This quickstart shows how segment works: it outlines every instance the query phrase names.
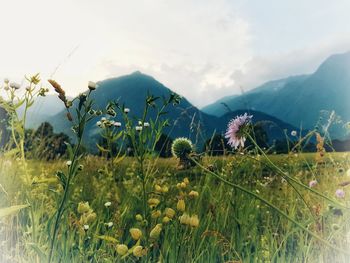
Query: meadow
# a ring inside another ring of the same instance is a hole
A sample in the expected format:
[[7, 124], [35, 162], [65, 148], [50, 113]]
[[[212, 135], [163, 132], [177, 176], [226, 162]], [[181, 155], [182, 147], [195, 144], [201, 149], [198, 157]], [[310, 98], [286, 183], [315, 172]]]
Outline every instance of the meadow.
[[[234, 151], [220, 157], [214, 157], [205, 152], [199, 154], [188, 138], [178, 138], [172, 145], [173, 158], [160, 158], [154, 149], [168, 121], [161, 119], [168, 105], [176, 105], [180, 99], [175, 93], [163, 99], [163, 106], [159, 107], [154, 103], [159, 99], [151, 95], [145, 99], [144, 115], [134, 120], [125, 106], [112, 102], [100, 113], [94, 106], [89, 94], [97, 91], [95, 83], [89, 83], [89, 91], [76, 99], [76, 103], [68, 101], [63, 90], [56, 81], [49, 81], [67, 108], [67, 121], [71, 121], [77, 140], [67, 146], [67, 155], [52, 161], [28, 158], [25, 149], [25, 117], [19, 117], [14, 110], [20, 104], [29, 107], [36, 96], [46, 92], [38, 87], [38, 75], [28, 79], [30, 86], [21, 97], [16, 98], [17, 86], [8, 87], [11, 103], [4, 101], [10, 115], [11, 144], [2, 153], [0, 159], [0, 262], [343, 262], [348, 262], [350, 242], [350, 207], [347, 188], [350, 183], [350, 154], [324, 152], [324, 137], [315, 131], [310, 132], [307, 138], [300, 138], [288, 154], [280, 155], [272, 154], [255, 143], [253, 131], [249, 121], [240, 122], [240, 129], [232, 143]], [[98, 146], [103, 156], [94, 156], [82, 151], [84, 126], [96, 116], [102, 119], [96, 123], [101, 129], [101, 135], [107, 142], [105, 146]], [[302, 153], [301, 142], [315, 135], [318, 143], [314, 153]], [[150, 108], [157, 108], [157, 116], [151, 120], [147, 118]], [[132, 156], [123, 152], [126, 141], [132, 148]], [[123, 123], [112, 121], [116, 115], [123, 116]], [[245, 148], [243, 137], [251, 141], [249, 149]], [[119, 151], [113, 150], [112, 145], [118, 141]]]

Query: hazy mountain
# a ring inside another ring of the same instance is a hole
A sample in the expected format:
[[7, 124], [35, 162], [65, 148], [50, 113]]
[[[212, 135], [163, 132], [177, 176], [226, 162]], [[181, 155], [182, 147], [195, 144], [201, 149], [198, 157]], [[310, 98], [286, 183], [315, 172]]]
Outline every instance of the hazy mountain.
[[[109, 101], [118, 99], [120, 103], [124, 103], [126, 107], [131, 108], [130, 115], [141, 119], [147, 94], [151, 94], [154, 96], [168, 96], [172, 91], [151, 77], [138, 72], [129, 75], [105, 80], [98, 83], [98, 88], [92, 94], [95, 109], [104, 109]], [[183, 98], [178, 106], [170, 106], [167, 114], [163, 117], [170, 120], [170, 126], [165, 131], [170, 137], [175, 138], [181, 136], [185, 136], [197, 141], [201, 144], [207, 139], [211, 137], [214, 132], [219, 133], [224, 132], [230, 119], [240, 114], [243, 114], [244, 110], [229, 113], [219, 118], [202, 112], [195, 107], [187, 100]], [[262, 113], [253, 111], [254, 117], [254, 121], [264, 120], [277, 123], [273, 129], [270, 124], [265, 126], [271, 133], [270, 138], [284, 138], [283, 129], [292, 130], [296, 128], [275, 118]], [[56, 132], [64, 132], [72, 136], [71, 125], [66, 119], [64, 110], [49, 120], [51, 122]], [[95, 142], [100, 130], [95, 123], [103, 116], [100, 116], [91, 121], [88, 125], [85, 135], [86, 139], [90, 142], [90, 146], [93, 146]], [[155, 112], [151, 111], [149, 117], [151, 119], [155, 117]], [[118, 116], [114, 120], [122, 120]]]
[[[51, 119], [55, 115], [64, 110], [64, 105], [60, 99], [55, 95], [47, 95], [44, 97], [40, 96], [36, 98], [34, 104], [28, 109], [26, 123], [26, 128], [36, 128], [42, 123]], [[23, 116], [24, 112], [24, 107], [22, 106], [17, 111], [20, 116]]]
[[[276, 117], [286, 122], [298, 127], [302, 126], [308, 128], [314, 127], [321, 115], [321, 111], [330, 111], [334, 110], [344, 121], [350, 121], [350, 106], [349, 102], [350, 96], [350, 52], [342, 54], [334, 55], [328, 58], [313, 74], [309, 75], [297, 76], [265, 83], [265, 84], [242, 95], [224, 98], [217, 102], [202, 109], [205, 113], [221, 116], [230, 110], [245, 109], [250, 109], [260, 111]], [[334, 131], [334, 135], [341, 136], [339, 129]]]

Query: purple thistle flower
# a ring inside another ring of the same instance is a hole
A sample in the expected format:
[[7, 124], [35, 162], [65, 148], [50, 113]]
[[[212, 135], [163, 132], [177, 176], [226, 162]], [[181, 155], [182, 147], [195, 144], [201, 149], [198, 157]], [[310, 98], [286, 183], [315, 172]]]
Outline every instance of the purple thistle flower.
[[244, 136], [244, 130], [250, 122], [253, 116], [251, 115], [247, 115], [247, 113], [243, 114], [245, 115], [238, 116], [230, 121], [228, 125], [227, 132], [226, 130], [225, 136], [228, 140], [228, 144], [232, 147], [236, 149], [240, 146], [244, 147], [244, 142], [245, 144], [246, 139]]
[[313, 180], [309, 182], [309, 187], [311, 188], [316, 186], [318, 182], [315, 180]]
[[345, 191], [342, 189], [337, 189], [335, 193], [335, 195], [339, 198], [344, 198], [345, 196]]

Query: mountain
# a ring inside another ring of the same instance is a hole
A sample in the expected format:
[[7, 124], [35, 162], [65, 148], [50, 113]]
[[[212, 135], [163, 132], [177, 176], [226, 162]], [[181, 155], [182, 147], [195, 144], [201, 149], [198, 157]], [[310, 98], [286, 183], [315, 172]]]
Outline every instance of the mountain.
[[[134, 116], [141, 119], [147, 94], [150, 94], [157, 97], [168, 96], [172, 91], [156, 80], [152, 77], [139, 72], [135, 72], [129, 75], [109, 79], [98, 82], [98, 87], [92, 94], [95, 109], [104, 109], [110, 100], [117, 100], [122, 104], [131, 109], [130, 116]], [[170, 125], [165, 131], [170, 137], [174, 138], [182, 136], [188, 137], [200, 145], [214, 133], [224, 133], [226, 129], [228, 121], [238, 115], [243, 114], [244, 110], [240, 110], [232, 112], [220, 117], [213, 116], [202, 112], [191, 104], [187, 99], [183, 98], [178, 106], [170, 106], [164, 118], [169, 119]], [[252, 111], [255, 121], [263, 120], [276, 123], [274, 128], [270, 125], [263, 126], [269, 130], [271, 139], [278, 138], [284, 138], [283, 128], [289, 131], [297, 129], [296, 128], [264, 113]], [[49, 119], [54, 128], [55, 132], [63, 132], [72, 136], [71, 127], [71, 123], [66, 120], [66, 112], [62, 111]], [[102, 116], [94, 118], [87, 126], [85, 135], [85, 139], [89, 142], [89, 147], [95, 148], [95, 144], [98, 139], [100, 128], [97, 127], [96, 123]], [[154, 119], [155, 115], [155, 111], [151, 109], [148, 119]], [[120, 115], [114, 119], [121, 122]]]
[[[324, 61], [314, 73], [309, 75], [296, 76], [268, 82], [259, 87], [239, 96], [227, 97], [220, 100], [213, 104], [207, 106], [202, 109], [204, 113], [220, 116], [224, 115], [228, 111], [232, 111], [240, 109], [250, 109], [260, 111], [276, 117], [297, 127], [313, 128], [321, 117], [323, 111], [333, 111], [345, 121], [350, 121], [350, 106], [349, 102], [350, 94], [350, 52], [342, 54], [333, 55]], [[333, 135], [341, 138], [342, 134], [340, 126], [333, 130]]]
[[[55, 95], [47, 95], [44, 97], [38, 96], [35, 100], [33, 105], [28, 109], [26, 123], [26, 128], [36, 128], [42, 123], [49, 120], [54, 116], [60, 112], [64, 110], [64, 106], [61, 100]], [[17, 113], [22, 117], [24, 113], [24, 105], [17, 110]]]

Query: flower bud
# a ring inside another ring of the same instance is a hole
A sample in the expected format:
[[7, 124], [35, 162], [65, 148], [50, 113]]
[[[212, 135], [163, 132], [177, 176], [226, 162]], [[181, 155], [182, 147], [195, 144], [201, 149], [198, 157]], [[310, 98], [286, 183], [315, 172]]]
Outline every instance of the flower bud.
[[129, 231], [131, 235], [134, 240], [138, 240], [142, 237], [142, 233], [140, 229], [136, 228], [131, 228]]
[[156, 207], [160, 202], [160, 200], [156, 198], [151, 198], [148, 200], [148, 204], [153, 207]]
[[168, 218], [172, 219], [175, 215], [176, 211], [171, 208], [166, 208], [165, 210], [165, 214]]
[[150, 234], [150, 238], [156, 240], [154, 239], [158, 239], [162, 230], [162, 224], [158, 224], [151, 230]]
[[88, 213], [86, 212], [90, 211], [90, 207], [88, 202], [79, 202], [77, 210], [79, 214]]
[[189, 222], [190, 226], [194, 227], [198, 227], [199, 223], [199, 219], [197, 215], [193, 215], [192, 217], [191, 215]]
[[179, 217], [180, 223], [185, 225], [189, 225], [190, 223], [190, 218], [188, 214], [186, 213], [183, 214], [183, 215]]
[[165, 216], [162, 220], [163, 223], [165, 224], [169, 223], [171, 219], [169, 217]]
[[189, 195], [189, 197], [193, 198], [197, 198], [199, 195], [200, 194], [196, 191], [192, 191], [194, 190], [190, 191], [188, 195]]
[[135, 247], [134, 247], [133, 251], [133, 255], [137, 257], [142, 257], [143, 255], [143, 247], [141, 246], [137, 246]]
[[161, 211], [159, 210], [155, 210], [157, 211], [152, 211], [151, 216], [152, 219], [156, 219], [161, 216]]
[[89, 91], [90, 90], [92, 91], [96, 89], [97, 85], [95, 82], [89, 81], [88, 84]]
[[135, 216], [135, 219], [140, 222], [144, 219], [143, 218], [142, 215], [138, 214]]
[[127, 254], [128, 252], [128, 247], [124, 244], [119, 244], [116, 246], [116, 250], [118, 254], [118, 255], [123, 256]]
[[178, 200], [177, 206], [177, 210], [181, 211], [182, 212], [186, 211], [185, 210], [186, 205], [185, 207], [185, 201], [183, 199], [179, 199], [181, 200]]

